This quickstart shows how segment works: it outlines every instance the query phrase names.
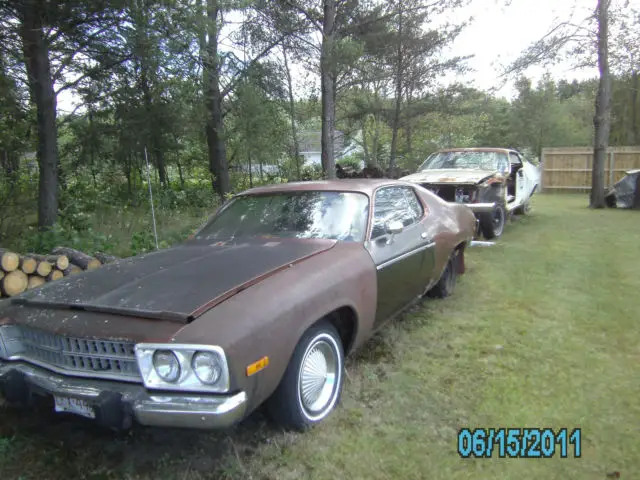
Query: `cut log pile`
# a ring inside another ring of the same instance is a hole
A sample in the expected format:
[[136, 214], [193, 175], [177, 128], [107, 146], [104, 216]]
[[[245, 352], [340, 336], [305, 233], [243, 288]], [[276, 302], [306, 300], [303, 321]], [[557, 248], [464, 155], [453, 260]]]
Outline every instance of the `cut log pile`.
[[97, 252], [92, 256], [80, 251], [66, 247], [55, 247], [49, 255], [29, 253], [23, 255], [4, 249], [0, 248], [0, 297], [11, 297], [18, 295], [26, 290], [36, 288], [48, 282], [58, 280], [66, 276], [73, 275], [98, 268], [102, 265], [115, 262], [118, 258], [102, 252]]

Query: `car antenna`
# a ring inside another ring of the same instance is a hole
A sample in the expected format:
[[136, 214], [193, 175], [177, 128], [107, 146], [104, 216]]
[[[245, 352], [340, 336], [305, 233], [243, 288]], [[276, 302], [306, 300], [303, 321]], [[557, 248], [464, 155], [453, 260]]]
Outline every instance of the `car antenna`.
[[159, 249], [158, 242], [156, 223], [154, 207], [150, 174], [150, 167], [148, 159], [147, 149], [145, 145], [144, 151], [147, 168], [147, 172], [149, 192], [151, 208], [154, 234], [156, 249], [157, 250]]

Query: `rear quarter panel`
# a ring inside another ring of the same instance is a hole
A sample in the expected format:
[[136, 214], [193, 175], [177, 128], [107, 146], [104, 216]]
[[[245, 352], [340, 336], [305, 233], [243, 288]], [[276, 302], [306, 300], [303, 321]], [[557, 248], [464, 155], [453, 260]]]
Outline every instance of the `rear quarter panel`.
[[[375, 313], [377, 294], [376, 271], [372, 259], [361, 243], [337, 243], [333, 248], [294, 265], [235, 295], [185, 327], [175, 335], [173, 340], [180, 343], [213, 344], [223, 346], [227, 355], [232, 381], [232, 390], [244, 390], [249, 396], [249, 412], [270, 396], [277, 386], [300, 338], [308, 328], [329, 313], [341, 307], [350, 307], [356, 313], [356, 331], [352, 349], [358, 347], [371, 335]], [[265, 356], [269, 356], [269, 366], [249, 378], [246, 374], [246, 367]]]
[[436, 242], [436, 256], [434, 282], [439, 279], [453, 250], [461, 244], [470, 242], [473, 238], [475, 232], [476, 220], [472, 211], [464, 205], [447, 202], [423, 187], [417, 185], [416, 189], [421, 199], [428, 210], [424, 220], [428, 235]]

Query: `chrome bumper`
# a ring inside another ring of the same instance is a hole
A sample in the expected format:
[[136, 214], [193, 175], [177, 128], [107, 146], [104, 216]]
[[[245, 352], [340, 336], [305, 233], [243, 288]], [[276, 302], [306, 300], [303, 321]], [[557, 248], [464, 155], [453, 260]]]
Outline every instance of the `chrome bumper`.
[[494, 203], [466, 203], [465, 205], [469, 207], [474, 213], [483, 213], [492, 212], [496, 204]]
[[57, 395], [83, 400], [93, 406], [96, 412], [96, 420], [110, 427], [117, 428], [130, 428], [132, 418], [142, 425], [155, 426], [212, 429], [230, 427], [246, 416], [247, 396], [245, 392], [240, 392], [233, 395], [190, 394], [184, 395], [173, 393], [169, 394], [150, 392], [142, 384], [109, 381], [63, 376], [23, 362], [0, 362], [0, 385], [5, 397], [12, 403], [29, 405], [34, 395], [46, 396]]

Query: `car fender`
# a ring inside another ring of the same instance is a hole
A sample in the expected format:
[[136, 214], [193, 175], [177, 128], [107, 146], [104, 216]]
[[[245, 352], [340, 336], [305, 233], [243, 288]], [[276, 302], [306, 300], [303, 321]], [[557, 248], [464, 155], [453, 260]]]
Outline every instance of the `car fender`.
[[[340, 308], [347, 307], [355, 313], [356, 323], [352, 350], [362, 344], [372, 333], [377, 301], [377, 282], [375, 265], [362, 244], [338, 242], [333, 248], [294, 265], [250, 287], [220, 304], [180, 331], [173, 340], [180, 343], [212, 344], [221, 346], [225, 350], [232, 380], [231, 390], [242, 390], [248, 393], [250, 411], [268, 398], [278, 385], [300, 338], [309, 327], [324, 317]], [[246, 367], [268, 356], [268, 366], [251, 376], [247, 375]]]
[[439, 281], [455, 248], [462, 244], [467, 244], [472, 240], [476, 229], [476, 217], [470, 208], [464, 204], [447, 202], [425, 188], [419, 185], [415, 187], [428, 211], [427, 221], [425, 225], [429, 232], [433, 232], [433, 238], [436, 243], [436, 250], [434, 270], [431, 281], [427, 288], [430, 288]]

